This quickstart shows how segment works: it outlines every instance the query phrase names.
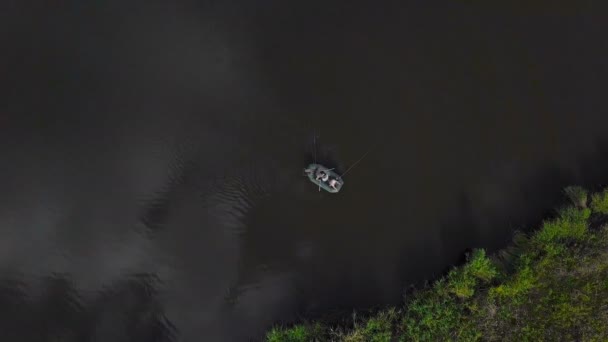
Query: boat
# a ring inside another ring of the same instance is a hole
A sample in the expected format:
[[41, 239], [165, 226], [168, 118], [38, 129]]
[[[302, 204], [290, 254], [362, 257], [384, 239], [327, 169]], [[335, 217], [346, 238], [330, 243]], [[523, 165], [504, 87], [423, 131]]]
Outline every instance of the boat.
[[[344, 184], [344, 182], [341, 176], [331, 169], [324, 166], [320, 164], [312, 163], [307, 166], [304, 170], [305, 175], [307, 175], [310, 181], [318, 186], [319, 188], [331, 193], [338, 193], [341, 189]], [[320, 172], [325, 172], [328, 176], [325, 181], [321, 180], [317, 180], [316, 176]], [[329, 184], [331, 180], [336, 180], [337, 182], [334, 189]]]

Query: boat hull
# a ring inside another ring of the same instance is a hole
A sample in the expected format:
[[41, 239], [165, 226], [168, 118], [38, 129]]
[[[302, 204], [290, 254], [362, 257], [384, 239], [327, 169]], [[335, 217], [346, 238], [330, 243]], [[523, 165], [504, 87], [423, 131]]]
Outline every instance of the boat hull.
[[[312, 163], [314, 164], [309, 164], [306, 170], [311, 170], [311, 172], [306, 173], [310, 181], [320, 188], [330, 193], [338, 193], [341, 189], [344, 184], [343, 179], [337, 173], [330, 169], [329, 169], [322, 165]], [[324, 182], [316, 179], [315, 175], [318, 169], [324, 170], [328, 173], [329, 177], [328, 181]], [[329, 186], [329, 180], [336, 179], [339, 184], [336, 189]]]

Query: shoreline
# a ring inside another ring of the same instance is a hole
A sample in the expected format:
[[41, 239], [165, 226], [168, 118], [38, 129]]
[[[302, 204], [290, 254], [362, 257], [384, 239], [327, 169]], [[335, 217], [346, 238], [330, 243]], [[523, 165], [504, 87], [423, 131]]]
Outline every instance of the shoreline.
[[398, 307], [389, 307], [366, 310], [362, 316], [356, 313], [342, 315], [342, 319], [326, 320], [305, 320], [295, 325], [285, 326], [276, 325], [266, 333], [264, 340], [270, 342], [337, 341], [361, 342], [366, 341], [419, 341], [458, 340], [467, 341], [515, 339], [532, 340], [589, 340], [608, 339], [608, 326], [601, 323], [608, 321], [608, 188], [590, 195], [581, 187], [571, 186], [563, 190], [571, 204], [558, 209], [556, 217], [546, 218], [540, 226], [525, 233], [516, 231], [509, 246], [488, 256], [484, 249], [473, 249], [466, 256], [466, 262], [450, 270], [423, 288], [404, 291], [404, 302]]

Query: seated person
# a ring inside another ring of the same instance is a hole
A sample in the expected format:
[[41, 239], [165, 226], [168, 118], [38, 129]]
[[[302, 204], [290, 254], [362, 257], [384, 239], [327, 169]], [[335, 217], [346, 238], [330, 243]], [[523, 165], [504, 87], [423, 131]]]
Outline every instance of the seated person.
[[338, 190], [338, 189], [340, 185], [340, 184], [337, 179], [333, 179], [329, 181], [329, 185], [332, 189], [337, 190]]
[[321, 180], [321, 181], [325, 182], [329, 179], [329, 175], [327, 171], [325, 170], [319, 169], [318, 173], [317, 171], [316, 179], [317, 181]]

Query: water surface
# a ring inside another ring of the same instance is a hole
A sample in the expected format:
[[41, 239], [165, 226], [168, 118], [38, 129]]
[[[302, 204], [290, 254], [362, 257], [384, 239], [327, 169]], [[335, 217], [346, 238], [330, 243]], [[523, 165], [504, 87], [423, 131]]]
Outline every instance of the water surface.
[[[493, 250], [507, 244], [514, 230], [530, 228], [561, 200], [560, 188], [573, 182], [595, 187], [608, 180], [605, 141], [608, 120], [605, 96], [608, 53], [605, 24], [594, 1], [569, 6], [546, 2], [546, 6], [460, 4], [452, 2], [325, 2], [287, 3], [280, 1], [129, 3], [113, 1], [95, 5], [10, 5], [4, 22], [2, 67], [1, 150], [4, 162], [0, 171], [0, 330], [15, 340], [33, 341], [62, 336], [67, 340], [95, 339], [109, 341], [235, 341], [257, 338], [274, 323], [401, 302], [404, 287], [436, 276], [461, 259], [466, 248], [483, 247]], [[313, 146], [319, 160], [344, 171], [371, 147], [371, 153], [345, 176], [346, 185], [338, 195], [319, 192], [302, 174], [302, 168], [313, 159]]]

